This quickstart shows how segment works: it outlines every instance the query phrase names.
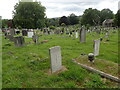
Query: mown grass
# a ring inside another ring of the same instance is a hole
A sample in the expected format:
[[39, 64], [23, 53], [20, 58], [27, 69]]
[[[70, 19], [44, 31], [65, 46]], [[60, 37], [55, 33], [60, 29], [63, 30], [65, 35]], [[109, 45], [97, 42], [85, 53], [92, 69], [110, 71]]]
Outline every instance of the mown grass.
[[[42, 35], [39, 39], [39, 43], [43, 40], [48, 40], [48, 42], [46, 43], [36, 45], [33, 43], [31, 38], [25, 38], [26, 45], [22, 47], [15, 47], [13, 42], [8, 41], [10, 40], [5, 40], [3, 35], [2, 46], [2, 58], [3, 72], [2, 74], [3, 78], [2, 82], [3, 86], [3, 88], [96, 88], [117, 87], [117, 83], [106, 80], [105, 83], [100, 76], [96, 74], [91, 73], [74, 63], [71, 59], [77, 58], [81, 53], [83, 53], [87, 54], [91, 52], [93, 52], [93, 41], [94, 39], [98, 39], [99, 37], [94, 37], [92, 36], [94, 33], [90, 35], [88, 32], [87, 36], [87, 40], [86, 43], [81, 43], [79, 42], [79, 38], [77, 39], [74, 37], [69, 37], [66, 35]], [[117, 63], [118, 61], [118, 32], [116, 33], [111, 33], [111, 36], [109, 37], [110, 41], [106, 41], [106, 37], [101, 43], [100, 50], [100, 54], [97, 58], [108, 60]], [[58, 75], [52, 74], [54, 75], [50, 75], [46, 72], [50, 69], [50, 66], [49, 48], [50, 48], [56, 46], [61, 46], [62, 56], [62, 63], [68, 70], [64, 72], [59, 73]], [[104, 36], [102, 33], [100, 37]], [[31, 45], [27, 43], [32, 42]]]

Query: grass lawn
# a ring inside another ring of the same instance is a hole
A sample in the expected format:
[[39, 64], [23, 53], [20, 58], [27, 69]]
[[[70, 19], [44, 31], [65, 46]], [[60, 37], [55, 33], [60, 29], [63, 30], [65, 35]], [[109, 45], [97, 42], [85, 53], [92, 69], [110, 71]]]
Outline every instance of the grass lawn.
[[[11, 42], [3, 37], [2, 42], [2, 71], [3, 69], [2, 76], [3, 81], [2, 79], [3, 88], [104, 88], [117, 87], [117, 83], [100, 77], [99, 75], [89, 72], [73, 62], [70, 60], [76, 58], [81, 55], [80, 54], [84, 53], [87, 54], [93, 52], [93, 41], [94, 39], [98, 39], [99, 37], [94, 37], [95, 33], [87, 33], [87, 38], [86, 43], [81, 43], [79, 42], [79, 38], [71, 37], [66, 36], [68, 35], [42, 35], [39, 39], [39, 43], [43, 40], [48, 40], [48, 42], [46, 43], [36, 45], [33, 43], [31, 38], [29, 38], [25, 37], [26, 46], [22, 47], [15, 47], [13, 42]], [[97, 58], [116, 63], [118, 63], [118, 32], [113, 34], [111, 30], [110, 38], [109, 36], [110, 41], [106, 41], [107, 38], [103, 39], [100, 46], [100, 55], [95, 58]], [[47, 75], [49, 74], [47, 73], [50, 68], [50, 66], [49, 48], [50, 48], [55, 46], [61, 46], [62, 56], [62, 63], [67, 69], [67, 71], [59, 73], [60, 74]], [[101, 37], [105, 35], [101, 33], [100, 37]]]

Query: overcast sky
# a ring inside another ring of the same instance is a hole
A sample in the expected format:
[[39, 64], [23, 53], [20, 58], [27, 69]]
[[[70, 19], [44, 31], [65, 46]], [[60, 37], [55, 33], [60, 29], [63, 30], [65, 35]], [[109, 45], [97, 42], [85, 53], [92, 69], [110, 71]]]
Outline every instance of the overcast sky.
[[[120, 0], [38, 0], [36, 1], [40, 1], [42, 5], [46, 7], [46, 16], [49, 18], [56, 17], [60, 17], [65, 15], [66, 16], [71, 15], [69, 14], [73, 13], [77, 15], [82, 15], [85, 9], [92, 8], [98, 8], [96, 9], [101, 10], [105, 8], [109, 8], [111, 10], [116, 14], [116, 13], [118, 9], [118, 1], [120, 1]], [[12, 12], [14, 9], [15, 4], [19, 2], [19, 0], [0, 0], [0, 17], [1, 15], [3, 19], [12, 19]], [[36, 0], [32, 0], [34, 1]]]

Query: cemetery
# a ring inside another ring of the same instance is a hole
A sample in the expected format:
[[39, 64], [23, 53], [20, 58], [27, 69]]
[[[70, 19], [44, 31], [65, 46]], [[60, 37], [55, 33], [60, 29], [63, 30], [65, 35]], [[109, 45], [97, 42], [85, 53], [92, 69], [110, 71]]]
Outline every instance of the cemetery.
[[119, 43], [120, 25], [120, 20], [119, 14], [120, 16], [120, 8], [115, 15], [111, 10], [106, 8], [101, 10], [89, 8], [84, 10], [83, 15], [76, 16], [73, 12], [69, 16], [65, 16], [54, 18], [48, 18], [46, 14], [46, 6], [42, 6], [41, 2], [30, 0], [20, 0], [14, 7], [13, 15], [12, 19], [3, 19], [0, 15], [0, 57], [1, 55], [0, 64], [1, 69], [0, 72], [1, 76], [0, 77], [1, 82], [0, 83], [0, 88], [6, 89], [11, 88], [11, 89], [16, 88], [32, 88], [32, 89], [36, 88], [40, 89], [41, 88], [64, 88], [95, 89], [108, 89], [106, 88], [115, 89], [120, 89], [120, 72], [119, 68], [120, 64], [119, 59], [119, 47], [120, 41]]
[[[99, 76], [97, 73], [89, 72], [90, 71], [84, 68], [83, 68], [74, 62], [72, 59], [76, 59], [76, 61], [82, 64], [92, 67], [96, 69], [104, 72], [113, 76], [118, 77], [118, 30], [116, 29], [112, 29], [112, 27], [109, 31], [109, 35], [108, 37], [104, 37], [106, 34], [105, 31], [101, 31], [105, 34], [100, 33], [99, 37], [98, 37], [96, 32], [92, 32], [89, 34], [90, 32], [86, 31], [86, 34], [80, 34], [80, 32], [79, 31], [79, 36], [80, 37], [76, 38], [76, 33], [72, 33], [74, 37], [70, 37], [69, 34], [63, 33], [65, 34], [58, 34], [46, 35], [40, 31], [37, 31], [41, 33], [39, 33], [37, 38], [39, 38], [37, 42], [39, 43], [36, 45], [32, 35], [31, 37], [27, 36], [22, 36], [22, 31], [18, 36], [17, 34], [13, 36], [16, 40], [19, 37], [18, 41], [11, 41], [8, 37], [6, 40], [4, 34], [2, 37], [2, 51], [3, 57], [2, 55], [3, 63], [3, 87], [20, 87], [24, 88], [29, 87], [34, 87], [38, 88], [45, 87], [57, 87], [78, 88], [83, 87], [87, 88], [88, 86], [91, 87], [118, 87], [118, 82], [113, 80], [108, 79], [104, 77]], [[88, 53], [94, 53], [94, 63], [90, 62], [88, 58]], [[101, 43], [95, 45], [95, 40], [97, 40]], [[81, 42], [80, 36], [81, 37], [85, 40], [85, 42]], [[54, 73], [62, 69], [65, 69], [56, 74]], [[19, 44], [19, 40], [21, 40], [20, 44], [16, 45], [17, 43], [15, 42], [18, 42]], [[104, 40], [100, 41], [100, 39], [102, 36]], [[51, 68], [51, 74], [48, 73]], [[24, 45], [20, 46], [23, 41]], [[110, 39], [110, 42], [105, 40]], [[42, 43], [43, 41], [47, 43]], [[22, 42], [22, 38], [24, 39]], [[88, 79], [87, 81], [85, 80]], [[96, 80], [95, 82], [93, 81]]]

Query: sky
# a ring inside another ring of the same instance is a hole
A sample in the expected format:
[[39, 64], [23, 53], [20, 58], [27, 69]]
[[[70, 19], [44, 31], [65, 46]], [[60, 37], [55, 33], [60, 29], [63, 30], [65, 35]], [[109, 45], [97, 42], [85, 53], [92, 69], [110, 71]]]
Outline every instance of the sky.
[[[101, 10], [105, 8], [108, 8], [113, 11], [114, 14], [116, 14], [118, 9], [118, 3], [120, 0], [38, 0], [36, 1], [40, 1], [42, 5], [46, 7], [46, 16], [49, 18], [57, 17], [68, 16], [72, 13], [73, 13], [78, 16], [83, 14], [85, 10], [86, 9], [91, 8]], [[0, 16], [2, 16], [2, 19], [12, 19], [13, 15], [12, 12], [14, 9], [15, 4], [19, 2], [19, 0], [0, 0]], [[37, 0], [32, 0], [35, 1]]]

